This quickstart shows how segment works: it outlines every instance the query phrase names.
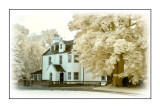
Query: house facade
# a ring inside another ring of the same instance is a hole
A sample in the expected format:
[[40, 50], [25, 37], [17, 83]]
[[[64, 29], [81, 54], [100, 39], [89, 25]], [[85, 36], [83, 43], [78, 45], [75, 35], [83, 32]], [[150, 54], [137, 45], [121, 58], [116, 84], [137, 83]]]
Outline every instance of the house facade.
[[69, 41], [65, 41], [61, 39], [61, 38], [57, 36], [53, 41], [51, 46], [49, 50], [43, 54], [43, 61], [42, 66], [43, 64], [42, 71], [42, 80], [59, 81], [100, 81], [103, 83], [101, 84], [106, 84], [107, 80], [107, 76], [103, 76], [94, 78], [93, 80], [92, 76], [92, 73], [87, 73], [84, 71], [84, 67], [83, 69], [80, 64], [76, 59], [79, 56], [77, 55], [73, 55], [71, 52], [71, 51], [73, 47], [73, 40]]

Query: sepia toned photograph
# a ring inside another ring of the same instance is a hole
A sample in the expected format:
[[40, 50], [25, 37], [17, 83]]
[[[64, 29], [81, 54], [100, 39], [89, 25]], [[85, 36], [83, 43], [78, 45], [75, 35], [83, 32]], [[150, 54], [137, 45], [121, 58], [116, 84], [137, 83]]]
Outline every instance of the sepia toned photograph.
[[120, 10], [110, 9], [111, 10], [103, 9], [65, 9], [33, 9], [9, 9], [9, 32], [10, 44], [9, 48], [10, 52], [10, 69], [9, 73], [10, 99], [36, 99], [40, 98], [47, 99], [134, 99], [151, 99], [151, 67], [150, 63], [151, 53], [150, 51], [151, 47], [151, 9], [136, 10], [130, 9], [131, 10], [124, 9]]

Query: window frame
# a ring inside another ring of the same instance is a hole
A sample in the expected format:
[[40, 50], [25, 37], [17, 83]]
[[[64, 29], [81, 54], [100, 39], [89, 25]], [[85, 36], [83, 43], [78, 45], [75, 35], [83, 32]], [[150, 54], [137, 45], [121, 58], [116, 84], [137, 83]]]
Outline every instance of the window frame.
[[59, 55], [59, 64], [62, 64], [62, 59], [63, 59], [62, 55]]
[[51, 46], [52, 48], [51, 47], [52, 51], [55, 51], [55, 45]]
[[48, 63], [49, 65], [52, 64], [51, 60], [52, 60], [51, 56], [49, 56], [49, 62]]
[[[106, 76], [102, 75], [104, 76], [101, 76], [101, 81], [106, 81]], [[103, 80], [103, 78], [104, 78], [104, 79]]]
[[70, 71], [69, 73], [68, 71], [68, 80], [71, 80], [71, 76], [72, 76]]
[[52, 71], [49, 75], [49, 80], [52, 81], [53, 73], [52, 75]]
[[60, 44], [60, 49], [62, 49], [62, 44]]
[[35, 74], [33, 74], [32, 77], [33, 80], [35, 80]]
[[68, 55], [68, 63], [72, 63], [72, 55]]
[[[75, 80], [79, 80], [79, 72], [74, 72], [74, 81]], [[75, 75], [76, 74], [78, 74], [78, 76]]]
[[42, 80], [42, 75], [41, 74], [37, 74], [38, 78], [38, 80]]
[[34, 74], [33, 77], [34, 77], [34, 81], [35, 81], [39, 80], [37, 78], [37, 74]]

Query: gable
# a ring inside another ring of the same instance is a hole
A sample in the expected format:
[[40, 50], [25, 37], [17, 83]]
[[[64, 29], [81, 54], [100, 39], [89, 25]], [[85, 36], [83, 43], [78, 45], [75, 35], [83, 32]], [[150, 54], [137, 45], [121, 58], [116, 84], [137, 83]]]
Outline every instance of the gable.
[[46, 71], [55, 70], [56, 71], [54, 67], [51, 65], [50, 64]]

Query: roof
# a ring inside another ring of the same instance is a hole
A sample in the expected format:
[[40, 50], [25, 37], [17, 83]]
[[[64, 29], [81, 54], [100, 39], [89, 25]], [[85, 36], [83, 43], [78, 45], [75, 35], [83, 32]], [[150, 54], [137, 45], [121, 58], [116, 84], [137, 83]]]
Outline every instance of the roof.
[[31, 74], [42, 74], [42, 70], [43, 69], [39, 70]]
[[56, 49], [54, 51], [50, 49], [46, 51], [43, 55], [50, 55], [64, 53], [70, 53], [72, 51], [73, 45], [73, 40], [69, 40], [71, 41], [63, 41], [66, 46], [66, 48], [64, 52], [59, 52], [59, 45], [58, 47], [59, 44], [57, 42], [53, 45], [56, 45]]
[[73, 41], [75, 40], [71, 40], [69, 41], [64, 41], [63, 40], [64, 44], [68, 45], [66, 44], [70, 45], [68, 44], [73, 44]]
[[57, 42], [52, 45], [59, 45], [59, 43]]
[[53, 65], [55, 68], [57, 72], [65, 72], [65, 71], [61, 65], [54, 65], [53, 63]]
[[49, 54], [48, 54], [50, 50], [49, 48], [43, 55], [51, 55]]

